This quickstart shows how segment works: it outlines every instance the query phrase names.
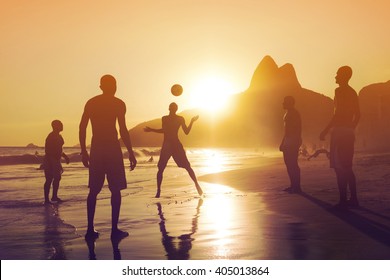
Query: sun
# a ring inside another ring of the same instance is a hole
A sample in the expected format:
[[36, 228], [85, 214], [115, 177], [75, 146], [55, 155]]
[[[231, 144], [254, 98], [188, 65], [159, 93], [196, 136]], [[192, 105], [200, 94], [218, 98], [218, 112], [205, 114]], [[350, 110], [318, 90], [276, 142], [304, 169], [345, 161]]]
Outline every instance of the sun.
[[216, 76], [207, 76], [199, 79], [200, 80], [195, 81], [189, 92], [189, 101], [192, 107], [202, 109], [211, 112], [221, 111], [226, 108], [229, 102], [231, 95], [236, 93], [234, 88], [230, 82], [226, 79]]

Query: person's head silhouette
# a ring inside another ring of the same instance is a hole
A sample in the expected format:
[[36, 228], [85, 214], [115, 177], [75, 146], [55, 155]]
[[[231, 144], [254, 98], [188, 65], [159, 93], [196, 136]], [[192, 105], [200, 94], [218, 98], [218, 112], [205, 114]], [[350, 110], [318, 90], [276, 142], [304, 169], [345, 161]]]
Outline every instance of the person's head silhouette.
[[176, 113], [178, 109], [178, 105], [174, 102], [172, 102], [169, 106], [169, 110], [171, 114], [175, 114]]
[[53, 120], [51, 124], [53, 131], [57, 132], [61, 132], [63, 129], [63, 125], [61, 121], [57, 120]]
[[103, 94], [114, 95], [115, 95], [117, 87], [116, 83], [116, 79], [111, 75], [105, 75], [101, 77], [100, 82], [100, 88], [102, 89], [103, 93]]
[[286, 96], [284, 99], [283, 103], [283, 107], [286, 111], [287, 110], [294, 108], [295, 102], [295, 101], [294, 97], [290, 96]]
[[335, 79], [337, 84], [342, 85], [348, 84], [349, 81], [352, 76], [352, 68], [348, 66], [343, 66], [338, 69]]

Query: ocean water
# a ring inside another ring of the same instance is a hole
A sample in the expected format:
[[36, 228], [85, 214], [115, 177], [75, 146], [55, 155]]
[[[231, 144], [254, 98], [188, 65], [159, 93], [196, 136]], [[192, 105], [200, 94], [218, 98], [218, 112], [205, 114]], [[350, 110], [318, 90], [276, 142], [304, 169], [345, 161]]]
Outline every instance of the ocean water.
[[[85, 203], [88, 192], [88, 170], [81, 165], [79, 153], [79, 148], [64, 148], [64, 152], [70, 156], [71, 161], [69, 165], [63, 163], [64, 171], [60, 185], [59, 195], [65, 203], [43, 206], [43, 189], [44, 177], [43, 170], [39, 169], [44, 152], [42, 148], [0, 147], [0, 225], [2, 229], [0, 233], [0, 259], [79, 259], [80, 255], [69, 255], [65, 248], [67, 244], [77, 242], [84, 246], [84, 240], [79, 238], [85, 231]], [[180, 207], [171, 207], [176, 203], [191, 205], [191, 213], [198, 209], [199, 200], [194, 199], [196, 194], [192, 183], [185, 170], [177, 167], [171, 158], [164, 173], [162, 198], [160, 206], [152, 200], [155, 190], [157, 167], [159, 148], [136, 148], [135, 152], [137, 156], [138, 164], [135, 170], [127, 172], [128, 189], [122, 192], [123, 198], [122, 209], [127, 209], [123, 216], [125, 226], [128, 220], [128, 227], [137, 227], [132, 223], [145, 219], [138, 238], [142, 239], [148, 233], [144, 232], [150, 223], [157, 225], [162, 212], [161, 208], [170, 209], [181, 218]], [[187, 150], [187, 155], [197, 176], [245, 167], [249, 165], [255, 159], [260, 157], [264, 154], [255, 149], [209, 149], [191, 148]], [[109, 209], [110, 193], [105, 187], [98, 197], [98, 204]], [[136, 258], [159, 258], [165, 256], [158, 253], [142, 251], [146, 254]], [[100, 216], [104, 217], [104, 223], [110, 224], [110, 215], [97, 211], [96, 217], [98, 221]], [[123, 205], [132, 196], [133, 206]], [[172, 196], [173, 188], [177, 188], [176, 194]], [[125, 165], [130, 165], [125, 157]], [[152, 207], [154, 213], [149, 217]], [[138, 214], [131, 214], [136, 210]], [[135, 257], [131, 254], [128, 258]]]

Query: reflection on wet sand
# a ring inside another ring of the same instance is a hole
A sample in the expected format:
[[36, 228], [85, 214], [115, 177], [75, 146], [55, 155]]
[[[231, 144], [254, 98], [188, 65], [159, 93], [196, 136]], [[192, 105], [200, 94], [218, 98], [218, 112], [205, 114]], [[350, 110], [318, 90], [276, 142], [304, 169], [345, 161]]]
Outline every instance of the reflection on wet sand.
[[291, 246], [291, 254], [294, 260], [302, 260], [307, 259], [309, 254], [307, 246], [308, 235], [305, 224], [296, 222], [297, 223], [290, 223], [287, 225], [289, 238], [292, 242], [290, 242]]
[[44, 212], [45, 223], [44, 236], [44, 243], [47, 247], [48, 259], [66, 259], [66, 255], [65, 253], [63, 241], [61, 238], [60, 223], [62, 222], [59, 217], [59, 211], [58, 204], [49, 204], [45, 205]]
[[[85, 241], [87, 245], [89, 253], [89, 255], [88, 255], [90, 260], [97, 260], [97, 257], [95, 252], [96, 242], [96, 240], [99, 238], [95, 238], [91, 237], [93, 238], [85, 238]], [[121, 253], [119, 248], [119, 244], [123, 238], [119, 238], [111, 237], [111, 241], [113, 252], [113, 259], [116, 260], [121, 260], [122, 258]]]
[[176, 237], [170, 236], [168, 232], [166, 226], [166, 218], [165, 218], [161, 203], [157, 203], [157, 208], [160, 221], [159, 225], [162, 236], [162, 243], [166, 253], [168, 260], [188, 260], [190, 257], [190, 251], [192, 247], [192, 242], [194, 239], [191, 235], [195, 234], [198, 228], [198, 220], [200, 213], [200, 209], [203, 203], [203, 199], [199, 199], [198, 204], [196, 208], [196, 214], [193, 216], [191, 226], [190, 233], [184, 234], [177, 237], [178, 241], [177, 244]]
[[[247, 243], [246, 236], [253, 230], [253, 226], [257, 224], [253, 218], [253, 216], [246, 213], [248, 204], [247, 202], [253, 202], [254, 200], [246, 201], [247, 196], [244, 194], [228, 186], [219, 184], [208, 184], [209, 187], [202, 212], [206, 214], [202, 216], [201, 222], [205, 230], [203, 234], [207, 232], [207, 236], [201, 237], [208, 247], [207, 254], [208, 258], [217, 259], [229, 259], [234, 258], [242, 253], [247, 254], [242, 247], [246, 247]], [[261, 202], [257, 200], [255, 205], [258, 210], [261, 206]], [[250, 243], [257, 243], [253, 238]], [[257, 230], [260, 236], [261, 231]]]

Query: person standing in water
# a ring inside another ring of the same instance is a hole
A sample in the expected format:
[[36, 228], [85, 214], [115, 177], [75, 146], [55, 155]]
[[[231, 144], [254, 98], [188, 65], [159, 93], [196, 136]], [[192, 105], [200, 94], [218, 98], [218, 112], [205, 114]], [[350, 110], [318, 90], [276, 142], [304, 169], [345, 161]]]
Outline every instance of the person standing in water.
[[[92, 98], [86, 103], [79, 127], [79, 136], [81, 149], [82, 161], [85, 167], [89, 167], [89, 192], [87, 200], [87, 210], [88, 226], [85, 238], [98, 238], [98, 233], [94, 228], [94, 220], [97, 197], [103, 186], [106, 175], [111, 194], [112, 220], [112, 226], [111, 237], [120, 239], [128, 236], [128, 232], [118, 229], [118, 225], [121, 203], [121, 190], [126, 189], [127, 185], [122, 152], [116, 127], [118, 121], [120, 135], [129, 154], [130, 168], [132, 171], [136, 166], [137, 162], [134, 155], [128, 130], [125, 121], [126, 105], [122, 100], [114, 96], [117, 89], [116, 79], [110, 75], [104, 75], [100, 81], [100, 87], [103, 93]], [[90, 119], [92, 127], [92, 138], [90, 156], [86, 148], [86, 129]]]
[[193, 181], [199, 195], [204, 194], [198, 182], [195, 174], [189, 162], [182, 144], [179, 139], [178, 134], [179, 129], [182, 128], [185, 134], [188, 135], [192, 128], [193, 123], [200, 117], [196, 116], [191, 119], [189, 126], [187, 126], [183, 117], [176, 114], [179, 106], [174, 102], [169, 105], [169, 115], [163, 116], [162, 119], [162, 129], [155, 129], [148, 127], [143, 128], [145, 132], [149, 132], [164, 133], [164, 139], [158, 163], [157, 186], [156, 198], [159, 198], [161, 193], [161, 186], [163, 178], [163, 173], [167, 165], [168, 161], [172, 156], [178, 167], [185, 168]]
[[292, 193], [297, 193], [301, 192], [300, 177], [300, 168], [298, 164], [298, 160], [299, 150], [302, 142], [301, 137], [301, 118], [299, 112], [295, 108], [295, 99], [291, 96], [285, 96], [283, 103], [283, 107], [286, 111], [284, 118], [284, 136], [281, 144], [279, 149], [283, 152], [283, 156], [284, 160], [287, 170], [290, 181], [290, 187], [283, 190]]
[[[323, 140], [331, 128], [332, 129], [330, 147], [330, 167], [335, 169], [340, 198], [339, 204], [335, 205], [336, 209], [345, 210], [350, 206], [355, 207], [359, 206], [356, 187], [356, 178], [352, 169], [353, 163], [355, 134], [354, 131], [360, 119], [360, 111], [358, 97], [356, 91], [348, 84], [352, 74], [352, 69], [348, 66], [343, 66], [338, 69], [335, 80], [339, 87], [335, 89], [334, 106], [334, 114], [326, 128], [320, 133], [320, 139]], [[350, 190], [350, 199], [347, 201], [347, 186]]]
[[47, 136], [45, 143], [45, 153], [43, 167], [45, 175], [44, 192], [44, 204], [50, 204], [49, 196], [50, 190], [51, 185], [53, 185], [53, 189], [51, 201], [56, 202], [62, 202], [62, 200], [58, 197], [58, 193], [61, 177], [63, 170], [61, 163], [61, 157], [65, 159], [66, 163], [69, 164], [69, 158], [63, 151], [64, 140], [60, 133], [63, 129], [63, 125], [61, 121], [57, 120], [53, 120], [51, 124], [52, 128], [52, 132]]

